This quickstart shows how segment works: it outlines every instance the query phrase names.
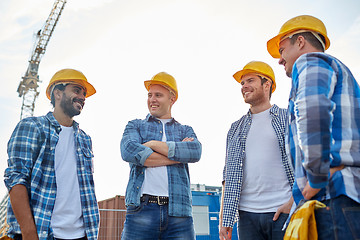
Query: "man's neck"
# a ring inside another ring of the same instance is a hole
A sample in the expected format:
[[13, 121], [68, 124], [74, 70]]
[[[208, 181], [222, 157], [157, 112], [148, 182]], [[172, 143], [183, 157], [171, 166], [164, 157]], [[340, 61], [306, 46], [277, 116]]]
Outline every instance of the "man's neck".
[[73, 118], [71, 118], [65, 114], [64, 113], [63, 111], [56, 108], [55, 107], [53, 114], [56, 120], [57, 120], [60, 125], [67, 127], [69, 127], [73, 125]]
[[256, 114], [264, 111], [270, 108], [271, 108], [271, 106], [270, 102], [265, 103], [260, 105], [253, 106], [253, 105], [250, 106], [250, 110], [252, 114]]

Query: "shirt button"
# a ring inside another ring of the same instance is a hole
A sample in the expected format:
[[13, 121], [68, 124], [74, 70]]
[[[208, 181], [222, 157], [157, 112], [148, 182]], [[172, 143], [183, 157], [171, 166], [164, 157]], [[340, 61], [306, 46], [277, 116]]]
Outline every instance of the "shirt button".
[[139, 189], [139, 187], [136, 188]]
[[162, 133], [162, 131], [159, 132]]
[[43, 231], [43, 233], [45, 236], [47, 232], [45, 231]]

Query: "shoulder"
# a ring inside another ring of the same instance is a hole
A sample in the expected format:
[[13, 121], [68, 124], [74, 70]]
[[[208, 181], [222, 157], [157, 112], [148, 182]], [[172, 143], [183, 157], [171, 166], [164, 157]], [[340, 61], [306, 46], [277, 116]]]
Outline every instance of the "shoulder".
[[151, 122], [147, 119], [135, 119], [128, 121], [127, 125], [132, 125], [139, 126], [148, 124]]
[[249, 113], [244, 115], [240, 118], [240, 119], [236, 121], [231, 124], [231, 128], [235, 127], [241, 124], [250, 117]]
[[23, 119], [18, 123], [17, 127], [20, 127], [28, 129], [38, 129], [44, 126], [48, 122], [45, 116], [41, 116], [39, 117], [28, 117]]
[[229, 135], [233, 134], [236, 130], [237, 129], [249, 118], [250, 118], [249, 112], [248, 114], [243, 115], [240, 119], [232, 123], [228, 132], [228, 136]]
[[281, 108], [279, 107], [275, 104], [274, 104], [271, 109], [272, 112], [276, 114], [275, 115], [283, 116], [287, 116], [287, 110], [288, 112], [287, 108]]
[[311, 67], [324, 68], [328, 68], [328, 66], [332, 66], [332, 65], [340, 63], [340, 61], [334, 57], [328, 54], [321, 52], [310, 52], [312, 53], [307, 53], [300, 56], [295, 62], [295, 67], [300, 70], [305, 68]]

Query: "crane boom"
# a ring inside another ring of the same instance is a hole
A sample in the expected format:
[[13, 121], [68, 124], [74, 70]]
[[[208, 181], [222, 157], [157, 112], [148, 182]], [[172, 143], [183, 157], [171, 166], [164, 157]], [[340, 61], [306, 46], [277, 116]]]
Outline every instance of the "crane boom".
[[45, 23], [43, 28], [37, 33], [36, 39], [29, 62], [28, 68], [19, 85], [17, 91], [19, 93], [19, 97], [23, 97], [20, 119], [22, 119], [26, 117], [33, 116], [35, 105], [36, 98], [39, 94], [38, 87], [38, 83], [42, 81], [39, 80], [38, 71], [39, 65], [42, 57], [45, 53], [47, 45], [51, 37], [57, 23], [64, 8], [65, 4], [67, 0], [56, 0], [54, 4], [50, 14]]

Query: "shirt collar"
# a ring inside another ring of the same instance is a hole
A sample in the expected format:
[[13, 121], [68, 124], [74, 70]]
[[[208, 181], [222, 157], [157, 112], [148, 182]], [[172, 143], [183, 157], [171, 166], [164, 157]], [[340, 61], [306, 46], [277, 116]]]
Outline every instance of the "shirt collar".
[[[156, 118], [150, 114], [149, 113], [146, 117], [146, 121], [149, 121], [147, 122], [151, 121], [155, 121], [160, 120]], [[177, 123], [177, 121], [173, 118], [171, 118], [170, 124]]]
[[[53, 125], [57, 131], [58, 132], [60, 132], [61, 128], [60, 124], [58, 122], [55, 118], [53, 114], [53, 112], [48, 112], [46, 116], [46, 117], [49, 121], [51, 125]], [[80, 129], [79, 128], [79, 124], [74, 120], [73, 122], [73, 126], [74, 130]]]
[[[277, 116], [279, 113], [279, 107], [275, 104], [273, 104], [272, 107], [271, 106], [269, 113], [270, 111], [270, 115], [275, 116]], [[252, 114], [250, 109], [249, 108], [247, 115], [249, 117], [251, 117]]]

